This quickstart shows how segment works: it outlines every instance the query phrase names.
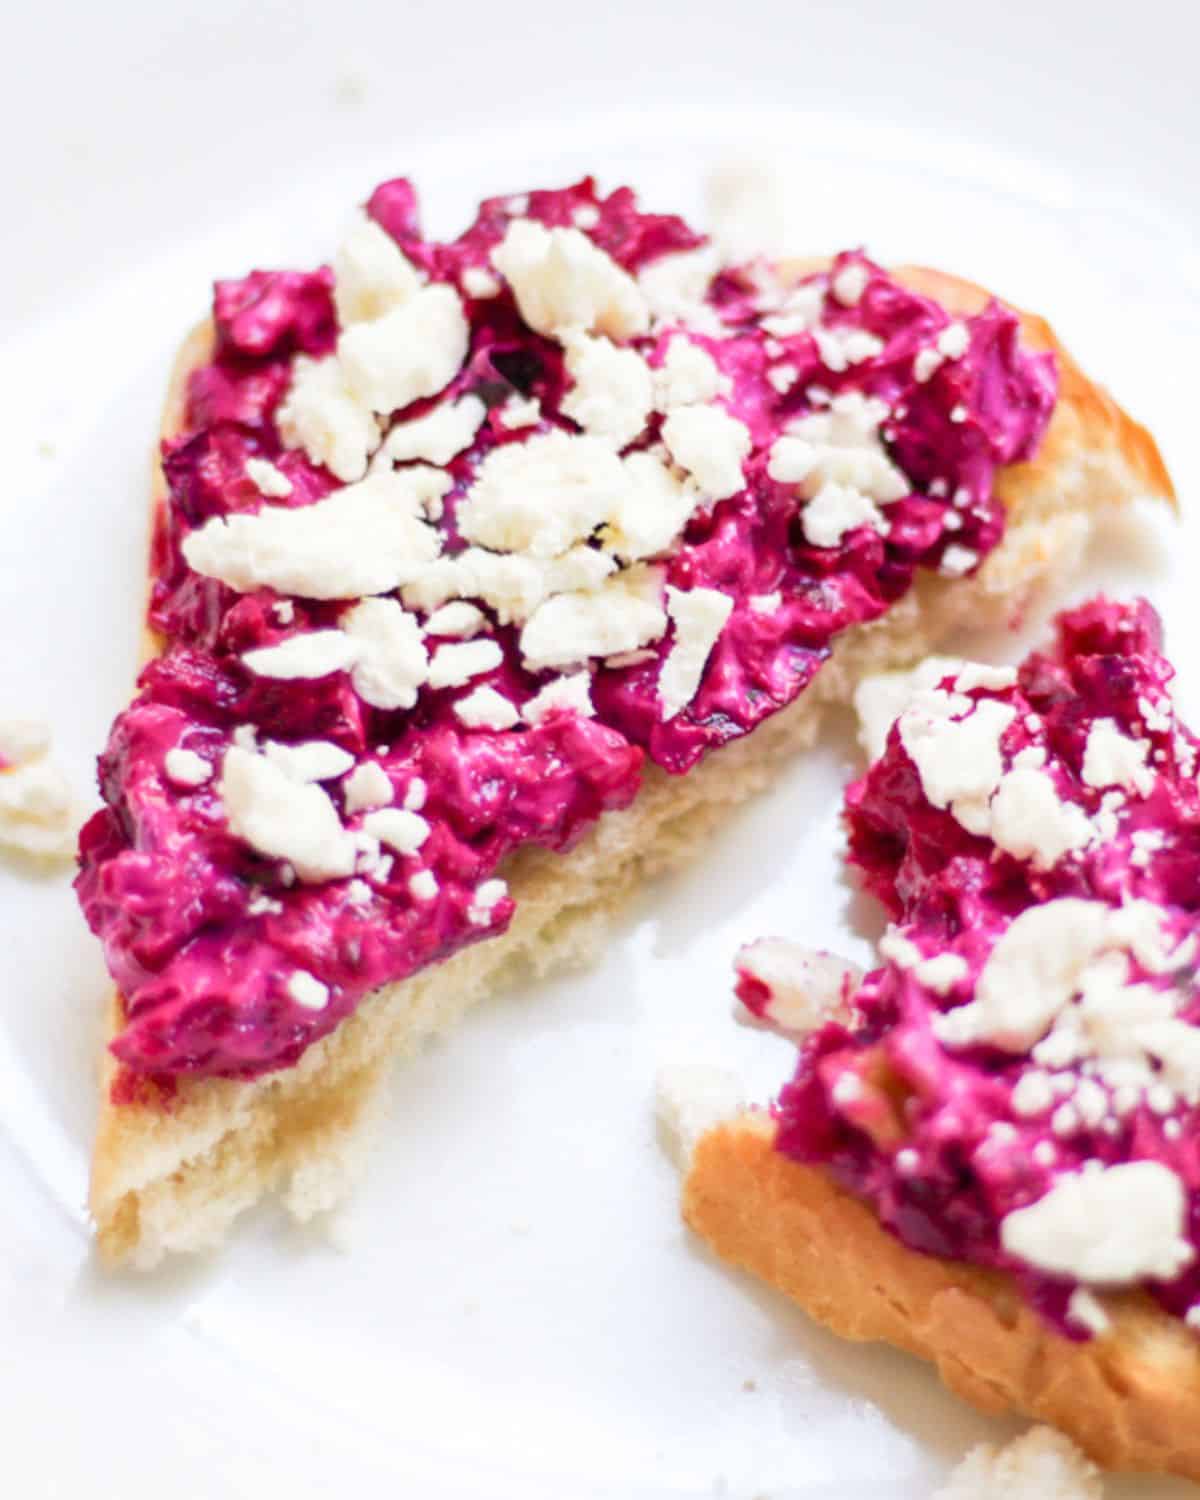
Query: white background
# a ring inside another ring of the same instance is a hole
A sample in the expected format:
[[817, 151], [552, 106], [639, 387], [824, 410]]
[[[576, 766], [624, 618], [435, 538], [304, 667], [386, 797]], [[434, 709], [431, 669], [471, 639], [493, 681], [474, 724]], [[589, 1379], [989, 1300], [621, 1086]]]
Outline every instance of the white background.
[[[1186, 503], [1200, 484], [1195, 445], [1200, 306], [1196, 8], [1184, 3], [963, 3], [499, 4], [123, 3], [25, 8], [4, 0], [0, 378], [5, 483], [0, 495], [0, 713], [45, 713], [79, 790], [133, 672], [147, 453], [170, 349], [204, 309], [212, 276], [326, 255], [346, 209], [384, 175], [412, 172], [437, 230], [452, 232], [481, 194], [560, 182], [590, 167], [610, 186], [628, 177], [651, 206], [702, 213], [708, 168], [739, 161], [787, 188], [782, 203], [757, 215], [763, 237], [804, 253], [862, 241], [882, 256], [937, 261], [1050, 313], [1074, 348], [1159, 434]], [[835, 725], [820, 751], [716, 840], [707, 866], [647, 893], [596, 971], [498, 1000], [404, 1071], [370, 1178], [343, 1227], [349, 1249], [258, 1215], [222, 1257], [145, 1279], [104, 1277], [90, 1261], [82, 1211], [103, 969], [62, 878], [0, 872], [0, 1351], [2, 1489], [15, 1497], [312, 1495], [909, 1497], [920, 1500], [972, 1442], [1017, 1430], [964, 1412], [920, 1365], [836, 1342], [777, 1299], [713, 1265], [677, 1224], [675, 1176], [654, 1139], [651, 1080], [661, 1060], [688, 1055], [743, 1065], [763, 1099], [787, 1072], [788, 1052], [728, 1021], [729, 961], [738, 941], [773, 930], [862, 955], [875, 918], [838, 877], [835, 806], [854, 751]], [[1125, 531], [1097, 559], [1094, 575], [1149, 589], [1165, 611], [1188, 702], [1200, 706], [1195, 636], [1195, 527]], [[1126, 1482], [1113, 1496], [1178, 1493]]]

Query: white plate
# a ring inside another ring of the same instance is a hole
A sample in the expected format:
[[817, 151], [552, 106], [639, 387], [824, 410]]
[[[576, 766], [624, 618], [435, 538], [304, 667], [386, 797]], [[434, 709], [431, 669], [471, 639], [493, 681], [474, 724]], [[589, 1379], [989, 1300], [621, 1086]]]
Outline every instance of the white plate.
[[[835, 1341], [773, 1295], [715, 1266], [678, 1223], [675, 1174], [654, 1137], [652, 1078], [664, 1059], [732, 1060], [765, 1099], [791, 1068], [787, 1047], [730, 1021], [730, 955], [748, 937], [780, 932], [863, 957], [876, 919], [841, 880], [835, 835], [839, 790], [857, 761], [837, 725], [819, 749], [716, 838], [706, 865], [647, 892], [591, 973], [497, 998], [401, 1073], [377, 1160], [346, 1221], [347, 1251], [266, 1211], [250, 1217], [222, 1256], [148, 1278], [102, 1276], [90, 1261], [83, 1208], [102, 966], [63, 878], [32, 881], [0, 872], [0, 925], [9, 975], [0, 1012], [0, 1317], [5, 1338], [0, 1387], [6, 1485], [14, 1495], [241, 1495], [685, 1496], [921, 1497], [972, 1442], [1018, 1430], [971, 1415], [913, 1361]], [[701, 213], [704, 167], [750, 150], [791, 185], [782, 219], [765, 228], [794, 250], [820, 250], [864, 240], [878, 256], [939, 262], [1047, 311], [1086, 364], [1155, 427], [1185, 495], [1200, 486], [1195, 441], [1195, 266], [1180, 210], [1105, 196], [1095, 180], [918, 134], [857, 126], [845, 118], [743, 114], [736, 129], [697, 114], [659, 112], [364, 152], [264, 191], [252, 207], [180, 239], [164, 228], [153, 252], [31, 322], [0, 352], [0, 402], [12, 430], [0, 598], [6, 640], [0, 710], [44, 713], [55, 725], [59, 753], [81, 788], [133, 670], [145, 519], [146, 455], [172, 345], [203, 308], [208, 278], [265, 262], [315, 259], [328, 250], [348, 203], [400, 168], [420, 184], [430, 225], [451, 232], [481, 193], [561, 182], [588, 169], [637, 184], [647, 205]], [[1193, 647], [1195, 526], [1157, 547], [1130, 528], [1098, 560], [1092, 577], [1151, 589], [1170, 626], [1185, 702], [1200, 710], [1200, 661]], [[1113, 1495], [1168, 1496], [1174, 1487], [1113, 1485]], [[1012, 657], [1015, 638], [984, 647]]]

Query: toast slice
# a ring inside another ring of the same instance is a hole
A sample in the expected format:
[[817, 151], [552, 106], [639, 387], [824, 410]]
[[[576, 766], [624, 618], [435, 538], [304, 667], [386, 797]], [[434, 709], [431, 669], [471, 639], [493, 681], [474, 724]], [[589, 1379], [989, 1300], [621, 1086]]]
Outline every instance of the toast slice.
[[[1194, 785], [1197, 745], [1159, 695], [1171, 674], [1151, 642], [1157, 627], [1148, 605], [1116, 606], [1102, 599], [1061, 617], [1059, 655], [1034, 655], [1008, 689], [990, 676], [986, 702], [1018, 705], [1005, 755], [1027, 737], [1068, 803], [1079, 809], [1121, 778], [1128, 792], [1104, 792], [1093, 841], [1039, 861], [996, 815], [992, 831], [971, 835], [924, 782], [928, 761], [907, 762], [928, 694], [918, 691], [874, 766], [847, 794], [851, 858], [899, 922], [881, 943], [884, 966], [865, 978], [798, 952], [791, 970], [774, 947], [775, 979], [744, 949], [739, 993], [750, 1008], [804, 1042], [798, 1072], [773, 1111], [730, 1111], [714, 1079], [674, 1080], [663, 1098], [687, 1101], [683, 1217], [723, 1260], [765, 1279], [842, 1338], [884, 1342], [932, 1362], [948, 1388], [984, 1412], [1015, 1412], [1058, 1427], [1105, 1469], [1168, 1472], [1200, 1480], [1200, 1440], [1191, 1414], [1200, 1395], [1200, 1365], [1190, 1301], [1186, 1149], [1197, 1092], [1179, 1071], [1187, 1055], [1197, 920], [1187, 878], [1159, 887], [1166, 872], [1189, 869], [1200, 819]], [[1149, 717], [1157, 749], [1136, 772], [1104, 761], [1103, 746], [1128, 749], [1130, 714]], [[1082, 1187], [1148, 1171], [1169, 1202], [1164, 1221], [1124, 1177], [1108, 1207]], [[1042, 1205], [1078, 1189], [1074, 1210], [1051, 1220]], [[1071, 934], [1074, 920], [1108, 923], [1096, 940]], [[957, 668], [946, 662], [928, 675], [946, 684]], [[1023, 979], [1007, 965], [1024, 941]], [[1023, 720], [1019, 692], [1043, 712]], [[860, 708], [878, 704], [881, 693], [863, 693]], [[1124, 923], [1149, 920], [1140, 939]], [[863, 739], [879, 741], [868, 713]], [[788, 995], [787, 974], [805, 994]], [[1063, 775], [1074, 761], [1075, 792]]]
[[[288, 1068], [249, 1080], [182, 1077], [168, 1098], [151, 1085], [117, 1098], [115, 1061], [107, 1052], [89, 1201], [104, 1261], [150, 1267], [169, 1251], [199, 1251], [218, 1243], [240, 1212], [274, 1191], [301, 1220], [331, 1207], [342, 1195], [392, 1062], [453, 1022], [466, 1008], [514, 973], [539, 974], [588, 959], [614, 911], [642, 881], [702, 851], [710, 829], [736, 804], [768, 784], [777, 768], [813, 741], [822, 704], [845, 702], [862, 676], [924, 655], [958, 628], [1011, 620], [1035, 589], [1075, 564], [1094, 519], [1106, 510], [1146, 495], [1174, 503], [1171, 484], [1152, 438], [1079, 370], [1041, 319], [1025, 315], [1020, 324], [1029, 348], [1058, 353], [1061, 394], [1045, 439], [1034, 461], [1009, 466], [998, 474], [998, 495], [1007, 513], [1006, 536], [972, 577], [956, 579], [923, 575], [882, 621], [848, 630], [808, 690], [746, 738], [725, 745], [681, 778], [649, 766], [633, 806], [604, 815], [565, 855], [527, 846], [507, 859], [502, 872], [517, 906], [509, 929], [399, 983], [383, 986]], [[206, 325], [194, 331], [181, 350], [166, 404], [162, 435], [169, 439], [180, 427], [188, 376], [207, 359], [214, 334]], [[976, 312], [989, 300], [984, 290], [938, 272], [911, 267], [900, 278], [960, 315]], [[113, 998], [109, 1034], [122, 1025], [121, 1001]], [[164, 477], [155, 466], [155, 504], [164, 496]], [[792, 277], [811, 273], [821, 262], [790, 267]]]

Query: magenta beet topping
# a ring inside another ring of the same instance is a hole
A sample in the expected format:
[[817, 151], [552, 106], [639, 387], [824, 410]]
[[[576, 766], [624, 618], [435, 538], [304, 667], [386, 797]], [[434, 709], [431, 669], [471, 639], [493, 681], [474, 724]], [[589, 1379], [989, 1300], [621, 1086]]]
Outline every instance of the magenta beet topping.
[[[807, 313], [797, 316], [785, 288], [763, 264], [719, 270], [689, 309], [656, 314], [628, 343], [656, 372], [682, 328], [720, 370], [722, 407], [749, 431], [737, 493], [698, 505], [658, 562], [666, 586], [717, 590], [732, 603], [691, 701], [667, 718], [658, 680], [676, 635], [672, 625], [642, 650], [587, 662], [594, 717], [563, 707], [535, 722], [466, 725], [454, 709], [462, 690], [423, 686], [411, 708], [382, 709], [364, 700], [346, 669], [285, 681], [249, 671], [244, 654], [337, 626], [346, 602], [234, 588], [187, 566], [182, 543], [211, 519], [312, 504], [341, 487], [335, 475], [283, 440], [275, 418], [299, 360], [331, 356], [339, 335], [333, 271], [255, 273], [216, 284], [212, 358], [190, 375], [184, 421], [162, 450], [169, 497], [156, 518], [150, 622], [165, 650], [143, 670], [136, 700], [117, 720], [99, 768], [105, 807], [83, 830], [78, 894], [123, 998], [126, 1022], [112, 1050], [137, 1073], [251, 1076], [291, 1064], [375, 989], [507, 927], [512, 899], [478, 897], [509, 853], [528, 842], [564, 850], [602, 813], [632, 801], [644, 759], [677, 774], [791, 702], [820, 668], [841, 630], [879, 617], [910, 588], [917, 568], [938, 569], [953, 545], [957, 572], [971, 569], [1001, 538], [1004, 515], [992, 492], [996, 467], [1031, 455], [1045, 430], [1057, 393], [1053, 357], [1022, 352], [1015, 315], [995, 302], [961, 324], [854, 252], [834, 262], [858, 295], [834, 296], [828, 274], [809, 279]], [[530, 329], [490, 259], [515, 217], [581, 234], [632, 277], [706, 244], [676, 216], [643, 214], [626, 188], [601, 199], [589, 178], [569, 189], [486, 201], [467, 232], [447, 243], [424, 238], [409, 183], [386, 182], [369, 199], [368, 215], [400, 248], [418, 280], [457, 288], [470, 334], [465, 360], [445, 389], [385, 418], [383, 426], [422, 417], [470, 394], [487, 408], [474, 439], [441, 466], [450, 480], [439, 523], [443, 557], [463, 548], [453, 518], [487, 454], [549, 430], [579, 431], [562, 407], [573, 386], [561, 344]], [[318, 742], [344, 752], [344, 765], [381, 767], [397, 806], [415, 810], [429, 829], [418, 851], [371, 849], [342, 771], [326, 775], [323, 794], [365, 850], [357, 870], [314, 880], [232, 832], [221, 792], [223, 763], [237, 737], [243, 751]], [[770, 477], [770, 447], [791, 423], [842, 408], [880, 412], [879, 438], [897, 475], [884, 512], [816, 543], [805, 531], [797, 485]], [[493, 690], [517, 712], [558, 673], [530, 670], [517, 646], [519, 631], [483, 602], [482, 636], [499, 644], [501, 660], [468, 684]], [[658, 407], [626, 450], [664, 453]], [[278, 471], [269, 498], [246, 467], [254, 459]], [[170, 774], [169, 751], [187, 750], [206, 764]], [[927, 358], [917, 380], [913, 363], [948, 333], [950, 353]], [[513, 406], [533, 401], [535, 426], [512, 423]]]
[[[1150, 606], [1097, 600], [1059, 617], [1055, 649], [1028, 657], [1014, 687], [969, 689], [976, 704], [991, 700], [1015, 711], [1000, 740], [1004, 761], [1043, 770], [1054, 787], [1058, 812], [1043, 813], [1043, 826], [1071, 806], [1091, 822], [1076, 847], [1042, 864], [998, 846], [997, 837], [969, 832], [951, 811], [934, 806], [898, 727], [892, 727], [884, 754], [846, 794], [850, 859], [897, 923], [884, 966], [867, 975], [853, 997], [850, 1025], [828, 1023], [805, 1041], [795, 1076], [777, 1100], [778, 1148], [792, 1157], [825, 1166], [842, 1185], [869, 1202], [887, 1228], [916, 1251], [1010, 1270], [1043, 1316], [1073, 1339], [1090, 1331], [1068, 1309], [1077, 1280], [1045, 1271], [1005, 1251], [1000, 1226], [1006, 1215], [1042, 1199], [1060, 1179], [1090, 1163], [1160, 1162], [1180, 1179], [1191, 1207], [1181, 1233], [1200, 1250], [1200, 1088], [1187, 1071], [1189, 1052], [1175, 1042], [1164, 1060], [1142, 1021], [1200, 1023], [1195, 974], [1200, 915], [1200, 741], [1177, 721], [1167, 689], [1173, 671], [1161, 655], [1159, 622]], [[980, 975], [1019, 916], [1066, 898], [1124, 912], [1136, 935], [1080, 974], [1070, 1003], [1015, 1042], [998, 1030], [964, 1031], [943, 1019], [978, 1000]], [[1200, 1257], [1170, 1283], [1138, 1278], [1164, 1307], [1181, 1316], [1200, 1300]], [[1106, 767], [1098, 750], [1119, 735], [1135, 752]], [[921, 964], [941, 954], [959, 959], [938, 975]], [[1126, 785], [1112, 782], [1123, 764]]]

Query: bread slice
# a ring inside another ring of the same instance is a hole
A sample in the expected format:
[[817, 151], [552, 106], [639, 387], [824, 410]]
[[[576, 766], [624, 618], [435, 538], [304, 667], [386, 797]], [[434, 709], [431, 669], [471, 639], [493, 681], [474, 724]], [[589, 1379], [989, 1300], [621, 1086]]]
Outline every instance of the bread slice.
[[[1171, 485], [1152, 438], [1079, 370], [1041, 319], [1024, 316], [1024, 339], [1034, 349], [1055, 349], [1060, 359], [1060, 399], [1037, 459], [1000, 472], [996, 489], [1009, 514], [1006, 538], [972, 579], [925, 577], [881, 621], [846, 632], [812, 686], [792, 706], [679, 779], [648, 766], [642, 789], [630, 809], [606, 815], [566, 856], [531, 847], [514, 854], [502, 871], [517, 905], [509, 930], [401, 983], [382, 987], [290, 1069], [248, 1081], [182, 1079], [169, 1100], [147, 1086], [133, 1102], [112, 1102], [113, 1062], [107, 1055], [89, 1201], [105, 1261], [150, 1267], [169, 1251], [196, 1251], [217, 1243], [237, 1215], [268, 1192], [280, 1191], [294, 1214], [303, 1219], [332, 1206], [343, 1192], [363, 1130], [381, 1094], [387, 1063], [454, 1021], [469, 1005], [513, 972], [541, 973], [588, 957], [615, 909], [641, 881], [703, 849], [710, 830], [728, 809], [768, 783], [777, 767], [813, 741], [822, 704], [847, 700], [861, 676], [912, 661], [961, 627], [1006, 622], [1021, 610], [1032, 587], [1071, 568], [1098, 513], [1142, 495], [1174, 500]], [[989, 300], [984, 290], [938, 272], [913, 268], [898, 273], [902, 280], [957, 313], [972, 314]], [[165, 410], [164, 436], [179, 429], [188, 373], [207, 358], [212, 334], [207, 325], [195, 331], [180, 352]], [[788, 268], [796, 277], [820, 268], [812, 261]], [[115, 1033], [121, 1016], [114, 999], [110, 1025]], [[156, 468], [155, 503], [164, 493]]]
[[930, 1360], [949, 1389], [986, 1413], [1014, 1411], [1054, 1425], [1074, 1440], [1092, 1460], [1108, 1469], [1167, 1472], [1200, 1480], [1200, 1431], [1194, 1419], [1200, 1397], [1200, 1363], [1194, 1331], [1136, 1290], [1100, 1297], [1111, 1328], [1085, 1342], [1074, 1342], [1049, 1329], [1007, 1274], [917, 1253], [884, 1229], [870, 1208], [837, 1186], [825, 1173], [774, 1150], [774, 1125], [764, 1112], [748, 1112], [704, 1132], [692, 1152], [683, 1192], [683, 1217], [724, 1260], [768, 1281], [841, 1337], [860, 1342], [882, 1341]]

